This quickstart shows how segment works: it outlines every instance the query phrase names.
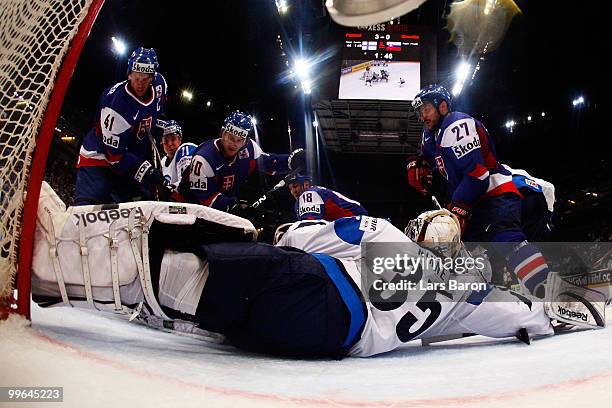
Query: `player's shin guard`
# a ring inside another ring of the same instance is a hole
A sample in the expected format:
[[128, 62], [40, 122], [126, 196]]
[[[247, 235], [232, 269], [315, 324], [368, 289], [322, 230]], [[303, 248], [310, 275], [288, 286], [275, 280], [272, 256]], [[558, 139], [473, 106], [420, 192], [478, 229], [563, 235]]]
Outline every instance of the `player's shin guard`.
[[574, 285], [562, 279], [558, 272], [551, 272], [548, 277], [546, 294], [545, 311], [550, 318], [561, 322], [580, 327], [597, 328], [605, 327], [605, 306], [606, 298], [602, 293], [586, 288]]
[[516, 246], [513, 250], [508, 259], [511, 268], [521, 284], [521, 288], [529, 293], [540, 297], [544, 297], [543, 289], [545, 281], [549, 273], [549, 269], [545, 259], [537, 247], [529, 242], [525, 241]]

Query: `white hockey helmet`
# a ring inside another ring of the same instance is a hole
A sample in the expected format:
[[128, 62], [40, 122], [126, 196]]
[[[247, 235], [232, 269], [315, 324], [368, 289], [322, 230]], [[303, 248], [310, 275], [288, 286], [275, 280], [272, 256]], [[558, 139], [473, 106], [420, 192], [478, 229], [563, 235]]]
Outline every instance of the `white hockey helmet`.
[[404, 232], [407, 236], [415, 242], [436, 250], [444, 255], [452, 257], [456, 255], [460, 248], [460, 225], [455, 215], [445, 209], [424, 212], [409, 222]]

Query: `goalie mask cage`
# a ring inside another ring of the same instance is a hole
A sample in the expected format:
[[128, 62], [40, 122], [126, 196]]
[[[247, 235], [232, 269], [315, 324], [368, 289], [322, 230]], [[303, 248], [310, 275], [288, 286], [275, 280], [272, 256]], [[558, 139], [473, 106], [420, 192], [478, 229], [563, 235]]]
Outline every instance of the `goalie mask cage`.
[[38, 201], [49, 149], [65, 93], [79, 56], [104, 0], [2, 0], [0, 10], [0, 318], [6, 317], [9, 312], [21, 314], [29, 318], [30, 308], [30, 274]]

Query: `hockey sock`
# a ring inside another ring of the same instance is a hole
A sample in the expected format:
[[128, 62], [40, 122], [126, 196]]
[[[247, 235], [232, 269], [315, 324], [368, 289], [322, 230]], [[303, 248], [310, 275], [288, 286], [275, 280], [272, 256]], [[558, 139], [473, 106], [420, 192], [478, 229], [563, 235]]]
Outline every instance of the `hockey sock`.
[[548, 275], [549, 269], [545, 259], [537, 247], [529, 242], [525, 241], [517, 246], [509, 256], [509, 262], [510, 266], [523, 288], [527, 289], [530, 293], [542, 298], [544, 294], [537, 289], [542, 286]]

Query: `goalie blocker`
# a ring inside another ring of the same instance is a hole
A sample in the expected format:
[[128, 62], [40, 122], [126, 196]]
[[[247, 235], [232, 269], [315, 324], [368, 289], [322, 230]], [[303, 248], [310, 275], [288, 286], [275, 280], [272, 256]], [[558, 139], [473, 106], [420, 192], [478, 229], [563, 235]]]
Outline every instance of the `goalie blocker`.
[[[509, 337], [525, 327], [532, 335], [553, 334], [552, 327], [541, 302], [531, 305], [511, 300], [515, 294], [492, 287], [478, 303], [472, 294], [466, 302], [439, 302], [435, 297], [427, 302], [438, 305], [437, 316], [422, 323], [418, 335], [410, 336], [395, 334], [411, 313], [417, 318], [418, 304], [408, 302], [398, 310], [379, 310], [362, 301], [358, 276], [358, 262], [341, 259], [341, 255], [309, 254], [296, 249], [274, 247], [253, 242], [257, 233], [249, 221], [203, 206], [153, 202], [126, 203], [110, 207], [80, 207], [67, 209], [50, 188], [44, 186], [39, 207], [33, 263], [33, 299], [43, 306], [66, 304], [125, 313], [144, 313], [156, 327], [173, 328], [186, 321], [193, 322], [200, 329], [222, 334], [234, 345], [249, 350], [295, 356], [367, 356], [391, 350], [411, 340], [468, 331], [494, 337]], [[558, 317], [575, 320], [576, 324], [604, 323], [603, 315], [592, 314], [583, 319], [585, 311], [599, 310], [588, 303], [589, 295], [583, 293], [578, 295], [584, 306]], [[380, 232], [402, 234], [389, 225]], [[567, 288], [558, 293], [567, 294]]]

